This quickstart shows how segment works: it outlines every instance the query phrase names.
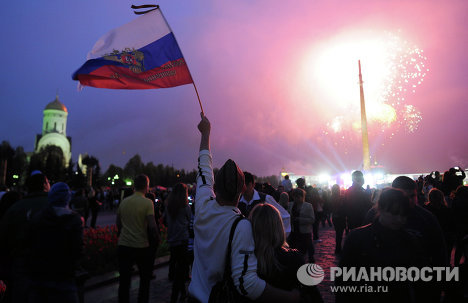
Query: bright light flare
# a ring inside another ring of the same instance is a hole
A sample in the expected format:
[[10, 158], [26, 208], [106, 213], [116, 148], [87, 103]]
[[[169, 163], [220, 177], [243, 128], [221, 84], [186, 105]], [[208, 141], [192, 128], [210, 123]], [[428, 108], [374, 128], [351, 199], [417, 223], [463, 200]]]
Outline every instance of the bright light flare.
[[340, 132], [342, 129], [342, 127], [343, 117], [341, 116], [337, 117], [335, 117], [331, 123], [328, 126], [336, 133]]
[[323, 174], [320, 174], [318, 178], [320, 183], [328, 183], [331, 177], [331, 176], [325, 173], [321, 173]]
[[360, 134], [361, 125], [360, 120], [358, 64], [358, 60], [361, 60], [369, 135], [385, 134], [390, 140], [401, 127], [408, 132], [415, 132], [422, 118], [421, 113], [412, 105], [408, 104], [409, 94], [415, 93], [417, 87], [423, 83], [424, 78], [429, 70], [424, 64], [427, 59], [424, 55], [423, 50], [402, 38], [400, 33], [393, 33], [380, 30], [369, 30], [347, 30], [316, 45], [311, 49], [307, 50], [300, 74], [303, 88], [310, 92], [310, 97], [315, 99], [316, 105], [314, 109], [320, 111], [320, 115], [326, 120], [326, 128], [322, 131], [323, 135], [332, 135], [335, 141], [354, 140], [353, 136]]
[[367, 111], [372, 114], [370, 118], [370, 120], [374, 120], [379, 121], [379, 122], [388, 126], [395, 122], [397, 118], [397, 114], [395, 109], [391, 106], [385, 103], [380, 103], [376, 102], [374, 103], [370, 103], [368, 107], [366, 103], [366, 111]]
[[[305, 75], [306, 79], [314, 79], [313, 92], [320, 92], [328, 106], [341, 109], [355, 108], [359, 97], [358, 74], [358, 60], [361, 60], [365, 84], [366, 103], [371, 104], [383, 101], [378, 99], [385, 86], [385, 80], [389, 78], [392, 72], [393, 72], [389, 66], [388, 61], [389, 54], [383, 40], [369, 35], [352, 34], [350, 35], [341, 35], [325, 42], [318, 46], [311, 54], [306, 64]], [[368, 111], [369, 120], [374, 118], [374, 111], [371, 105]]]

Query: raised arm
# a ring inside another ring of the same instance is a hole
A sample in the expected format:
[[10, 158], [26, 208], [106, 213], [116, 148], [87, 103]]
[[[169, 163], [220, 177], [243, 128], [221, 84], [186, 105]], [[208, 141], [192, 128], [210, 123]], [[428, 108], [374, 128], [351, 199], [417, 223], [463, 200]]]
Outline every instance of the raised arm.
[[214, 197], [213, 187], [214, 181], [212, 166], [212, 160], [210, 152], [210, 137], [211, 125], [208, 119], [201, 113], [201, 120], [199, 124], [198, 123], [198, 128], [201, 134], [200, 148], [198, 160], [198, 166], [197, 185], [195, 201], [195, 212], [197, 213], [200, 208], [212, 197]]
[[208, 119], [201, 112], [201, 120], [199, 124], [198, 123], [198, 128], [201, 134], [200, 151], [205, 150], [210, 150], [210, 137], [211, 125]]

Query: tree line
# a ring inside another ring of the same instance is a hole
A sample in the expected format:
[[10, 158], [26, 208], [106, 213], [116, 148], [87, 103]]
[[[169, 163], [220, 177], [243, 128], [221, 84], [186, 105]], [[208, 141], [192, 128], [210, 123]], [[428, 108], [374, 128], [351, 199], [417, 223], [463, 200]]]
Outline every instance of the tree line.
[[129, 159], [123, 168], [113, 164], [110, 165], [106, 171], [102, 173], [99, 160], [95, 156], [87, 155], [82, 158], [82, 167], [71, 159], [68, 164], [68, 168], [65, 164], [63, 152], [59, 147], [50, 145], [42, 149], [37, 153], [29, 155], [25, 152], [22, 146], [13, 148], [8, 141], [2, 141], [0, 148], [0, 184], [10, 188], [20, 188], [24, 185], [27, 178], [33, 171], [38, 170], [45, 174], [49, 179], [51, 183], [60, 182], [65, 182], [73, 188], [80, 188], [85, 187], [90, 184], [95, 187], [115, 187], [119, 188], [129, 186], [129, 182], [133, 183], [133, 179], [140, 174], [146, 174], [150, 179], [150, 187], [157, 186], [170, 187], [179, 182], [188, 183], [195, 183], [197, 173], [196, 170], [187, 171], [183, 169], [178, 169], [171, 166], [160, 164], [155, 164], [152, 162], [144, 163], [138, 154]]
[[[10, 188], [20, 188], [24, 185], [27, 178], [33, 171], [38, 170], [45, 174], [52, 184], [60, 181], [65, 182], [75, 189], [91, 185], [95, 187], [114, 187], [119, 188], [130, 186], [127, 182], [132, 182], [135, 177], [140, 174], [146, 174], [149, 178], [151, 187], [157, 186], [170, 187], [179, 182], [188, 184], [196, 182], [197, 170], [188, 171], [163, 164], [156, 164], [152, 162], [144, 163], [138, 154], [129, 159], [123, 168], [111, 163], [107, 170], [102, 174], [99, 159], [91, 155], [85, 155], [82, 159], [82, 167], [71, 159], [66, 166], [62, 150], [56, 146], [48, 145], [37, 153], [27, 154], [22, 146], [13, 148], [8, 141], [2, 141], [0, 148], [0, 184]], [[278, 184], [278, 176], [258, 177], [256, 182], [263, 183], [269, 183], [276, 188]], [[215, 167], [214, 171], [215, 175], [217, 171]]]

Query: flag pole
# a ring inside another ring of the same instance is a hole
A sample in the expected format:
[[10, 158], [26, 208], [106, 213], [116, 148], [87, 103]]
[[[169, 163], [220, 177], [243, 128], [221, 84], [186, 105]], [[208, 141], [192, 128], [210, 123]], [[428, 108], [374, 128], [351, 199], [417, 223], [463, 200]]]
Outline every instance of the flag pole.
[[[194, 87], [198, 100], [199, 105], [201, 109], [202, 114], [205, 115], [204, 112], [202, 105], [197, 88], [193, 77], [188, 66], [188, 64], [183, 53], [179, 45], [179, 48], [181, 52], [188, 69], [190, 76], [192, 80], [192, 83]], [[173, 34], [177, 44], [178, 46], [179, 44], [176, 37], [176, 36], [174, 32], [167, 21], [159, 5], [157, 5], [157, 9], [159, 9], [164, 20], [169, 28]]]

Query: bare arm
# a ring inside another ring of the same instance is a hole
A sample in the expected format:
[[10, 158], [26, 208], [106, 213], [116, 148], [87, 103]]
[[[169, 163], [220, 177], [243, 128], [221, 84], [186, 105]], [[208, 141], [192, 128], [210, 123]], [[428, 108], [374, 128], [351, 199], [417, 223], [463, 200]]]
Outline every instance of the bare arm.
[[201, 120], [199, 124], [198, 123], [198, 128], [201, 134], [200, 148], [200, 152], [202, 150], [210, 150], [210, 134], [211, 128], [210, 121], [201, 112]]
[[201, 135], [200, 147], [198, 159], [198, 172], [196, 181], [197, 185], [195, 200], [195, 214], [197, 214], [210, 199], [215, 196], [213, 190], [214, 180], [212, 164], [212, 159], [210, 149], [210, 134], [211, 126], [209, 120], [201, 112], [201, 120], [198, 125], [198, 130], [200, 131]]

